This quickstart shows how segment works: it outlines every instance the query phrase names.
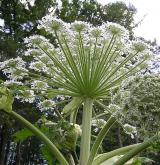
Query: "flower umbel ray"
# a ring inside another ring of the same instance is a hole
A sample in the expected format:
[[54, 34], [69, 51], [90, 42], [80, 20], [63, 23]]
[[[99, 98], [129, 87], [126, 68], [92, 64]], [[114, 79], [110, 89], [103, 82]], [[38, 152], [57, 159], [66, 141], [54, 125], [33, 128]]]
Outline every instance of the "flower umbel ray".
[[[70, 24], [66, 24], [59, 20], [54, 19], [49, 24], [45, 22], [41, 23], [44, 28], [50, 32], [56, 37], [58, 46], [57, 51], [54, 47], [54, 51], [50, 51], [48, 41], [44, 43], [43, 39], [37, 43], [35, 38], [31, 40], [36, 46], [39, 49], [52, 60], [55, 67], [60, 74], [55, 76], [55, 81], [59, 78], [63, 80], [63, 85], [60, 87], [64, 90], [70, 91], [73, 95], [83, 97], [99, 98], [104, 97], [102, 93], [106, 94], [108, 90], [116, 85], [121, 82], [120, 77], [127, 77], [132, 69], [133, 68], [139, 70], [142, 68], [138, 65], [143, 60], [142, 56], [145, 55], [141, 52], [150, 53], [145, 51], [145, 47], [142, 49], [136, 49], [135, 42], [133, 44], [128, 41], [127, 31], [122, 27], [115, 24], [105, 24], [99, 27], [95, 28], [88, 24], [83, 22], [77, 22]], [[139, 58], [133, 65], [131, 61], [135, 56]], [[137, 42], [140, 48], [143, 43]], [[126, 65], [130, 65], [128, 69]]]
[[[120, 84], [123, 79], [140, 70], [145, 66], [146, 61], [149, 56], [150, 52], [146, 51], [147, 46], [143, 43], [136, 41], [131, 42], [128, 38], [128, 31], [119, 25], [112, 23], [105, 23], [97, 28], [87, 23], [78, 21], [70, 24], [65, 23], [59, 19], [53, 18], [49, 20], [43, 18], [38, 28], [44, 28], [47, 32], [52, 34], [56, 39], [55, 44], [51, 44], [48, 39], [38, 35], [32, 36], [26, 39], [25, 40], [30, 48], [26, 53], [27, 57], [29, 54], [35, 58], [27, 71], [28, 75], [32, 75], [30, 69], [35, 70], [35, 76], [37, 72], [43, 73], [40, 80], [47, 83], [50, 91], [55, 83], [56, 89], [56, 94], [69, 95], [74, 97], [93, 98], [104, 98], [110, 89], [115, 87]], [[10, 69], [10, 72], [5, 74], [11, 75], [13, 74]], [[3, 68], [6, 73], [7, 71]]]

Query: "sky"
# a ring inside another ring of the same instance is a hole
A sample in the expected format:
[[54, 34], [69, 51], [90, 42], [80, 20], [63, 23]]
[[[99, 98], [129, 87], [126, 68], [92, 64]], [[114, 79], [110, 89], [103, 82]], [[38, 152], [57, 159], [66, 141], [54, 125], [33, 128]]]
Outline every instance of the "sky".
[[[144, 15], [145, 17], [142, 23], [137, 27], [135, 31], [134, 30], [136, 36], [141, 36], [148, 40], [152, 40], [156, 39], [159, 45], [160, 43], [160, 0], [119, 0], [124, 2], [127, 4], [131, 3], [132, 4], [136, 7], [137, 11], [137, 13], [135, 17], [135, 21], [138, 22], [143, 19]], [[96, 0], [99, 2], [103, 4], [103, 5], [108, 3], [111, 2], [115, 2], [118, 0]]]

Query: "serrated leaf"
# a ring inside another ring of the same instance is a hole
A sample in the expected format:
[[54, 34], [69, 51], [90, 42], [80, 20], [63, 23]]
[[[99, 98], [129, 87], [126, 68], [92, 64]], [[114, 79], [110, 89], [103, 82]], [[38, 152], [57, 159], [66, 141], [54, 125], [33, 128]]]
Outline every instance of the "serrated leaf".
[[14, 137], [14, 141], [17, 142], [22, 142], [26, 140], [28, 138], [32, 136], [33, 136], [33, 134], [30, 130], [26, 129], [23, 129], [17, 132], [13, 135]]
[[52, 155], [46, 146], [43, 146], [41, 149], [42, 155], [45, 160], [46, 160], [48, 165], [53, 165], [53, 156]]

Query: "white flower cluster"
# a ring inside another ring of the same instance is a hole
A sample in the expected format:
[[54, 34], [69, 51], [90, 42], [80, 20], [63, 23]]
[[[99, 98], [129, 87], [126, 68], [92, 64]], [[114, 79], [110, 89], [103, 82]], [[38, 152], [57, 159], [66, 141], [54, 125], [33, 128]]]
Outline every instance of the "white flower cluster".
[[49, 87], [47, 83], [46, 82], [38, 81], [40, 80], [35, 80], [35, 81], [31, 83], [31, 89], [44, 90], [45, 90]]
[[25, 65], [26, 63], [21, 59], [23, 58], [17, 57], [19, 58], [11, 59], [10, 59], [6, 61], [0, 63], [0, 69], [4, 71], [3, 72], [9, 79], [13, 80], [17, 81], [15, 80], [20, 80], [24, 78], [24, 76], [27, 76], [28, 75], [27, 70], [26, 68], [25, 70]]
[[[21, 58], [13, 59], [0, 64], [0, 68], [9, 79], [16, 81], [22, 80], [23, 84], [28, 88], [16, 97], [27, 101], [26, 94], [25, 92], [28, 92], [29, 98], [28, 102], [33, 102], [33, 97], [37, 95], [46, 95], [41, 97], [41, 103], [40, 101], [39, 106], [42, 110], [45, 104], [47, 110], [48, 109], [53, 108], [54, 102], [51, 100], [43, 100], [46, 99], [51, 99], [47, 95], [54, 96], [61, 96], [60, 100], [64, 100], [64, 96], [79, 97], [91, 97], [100, 99], [105, 97], [110, 89], [115, 88], [126, 78], [140, 70], [146, 66], [146, 59], [150, 54], [147, 50], [146, 52], [147, 47], [145, 44], [138, 41], [129, 41], [128, 31], [123, 27], [117, 24], [109, 22], [97, 27], [94, 27], [88, 23], [79, 21], [69, 24], [70, 23], [65, 23], [61, 20], [47, 14], [40, 22], [38, 28], [42, 28], [53, 35], [55, 39], [54, 44], [50, 43], [49, 39], [39, 35], [35, 35], [24, 39], [24, 41], [28, 47], [28, 49], [25, 53], [25, 58], [31, 56], [32, 61], [25, 63]], [[116, 113], [117, 107], [111, 107], [113, 113]], [[5, 82], [7, 86], [10, 82]]]
[[103, 127], [106, 123], [107, 122], [103, 119], [96, 119], [92, 120], [92, 126], [95, 127], [94, 131], [97, 132], [100, 128], [104, 128]]
[[11, 80], [6, 80], [4, 83], [5, 86], [18, 85], [23, 85], [23, 83], [15, 80], [13, 79]]
[[41, 111], [49, 110], [53, 110], [55, 106], [55, 102], [52, 100], [45, 100], [43, 101], [38, 104], [38, 108], [39, 107]]
[[[32, 36], [31, 36], [27, 38], [24, 39], [24, 43], [28, 44], [28, 47], [33, 46], [35, 46], [38, 47], [36, 46], [42, 43], [46, 43], [50, 41], [44, 37], [40, 35], [34, 35]], [[34, 43], [34, 45], [31, 44]]]
[[112, 35], [110, 36], [116, 35], [116, 36], [121, 38], [122, 37], [126, 38], [127, 39], [128, 39], [129, 33], [124, 27], [118, 24], [110, 22], [107, 22], [107, 24], [103, 24], [103, 25], [107, 32], [108, 32]]
[[39, 72], [47, 72], [48, 70], [48, 69], [45, 64], [39, 61], [35, 61], [37, 62], [31, 62], [29, 68]]
[[18, 95], [16, 95], [17, 100], [18, 99], [22, 101], [20, 102], [26, 102], [33, 103], [35, 99], [35, 95], [33, 90], [22, 90], [24, 91], [20, 90], [19, 91]]
[[137, 134], [137, 130], [136, 127], [132, 126], [129, 124], [124, 124], [123, 128], [124, 128], [125, 133], [131, 135], [132, 140]]
[[18, 57], [14, 59], [12, 58], [10, 59], [0, 63], [0, 69], [5, 69], [7, 67], [17, 67], [21, 68], [25, 66], [25, 62], [21, 59], [23, 58]]
[[118, 114], [119, 113], [121, 113], [121, 109], [120, 106], [119, 106], [115, 104], [109, 104], [108, 109], [109, 112], [114, 116]]
[[157, 75], [151, 74], [153, 75], [141, 75], [133, 77], [133, 76], [125, 80], [122, 84], [118, 90], [118, 92], [115, 92], [112, 97], [112, 101], [116, 104], [121, 107], [121, 111], [122, 117], [118, 119], [123, 123], [127, 123], [137, 128], [137, 134], [141, 139], [147, 138], [154, 134], [159, 130], [160, 122], [159, 123], [160, 113], [159, 102], [160, 96], [159, 92], [160, 88], [160, 78], [158, 74]]
[[69, 123], [75, 127], [75, 132], [76, 130], [77, 134], [81, 136], [82, 132], [82, 130], [80, 126], [81, 125], [71, 123]]
[[45, 15], [47, 16], [43, 17], [41, 21], [39, 21], [38, 29], [39, 27], [39, 29], [44, 28], [45, 28], [45, 30], [53, 34], [54, 34], [54, 31], [57, 31], [64, 30], [65, 26], [64, 27], [64, 22], [61, 20], [49, 15]]

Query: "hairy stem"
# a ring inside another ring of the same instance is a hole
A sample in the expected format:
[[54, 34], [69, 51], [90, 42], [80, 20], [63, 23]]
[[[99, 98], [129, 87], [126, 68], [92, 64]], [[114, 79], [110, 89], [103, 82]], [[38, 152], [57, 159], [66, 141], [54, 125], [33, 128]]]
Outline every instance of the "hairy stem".
[[15, 112], [13, 111], [12, 110], [9, 114], [15, 118], [15, 119], [19, 121], [26, 127], [35, 135], [42, 141], [43, 141], [45, 145], [49, 148], [50, 151], [53, 155], [61, 164], [65, 165], [69, 165], [65, 158], [64, 157], [54, 144], [37, 128], [32, 124], [21, 116]]
[[87, 163], [89, 156], [90, 152], [90, 148], [91, 132], [91, 126], [92, 112], [93, 100], [89, 98], [87, 98], [84, 103], [83, 111], [82, 124], [82, 135], [81, 139], [80, 154], [80, 165], [87, 165]]

